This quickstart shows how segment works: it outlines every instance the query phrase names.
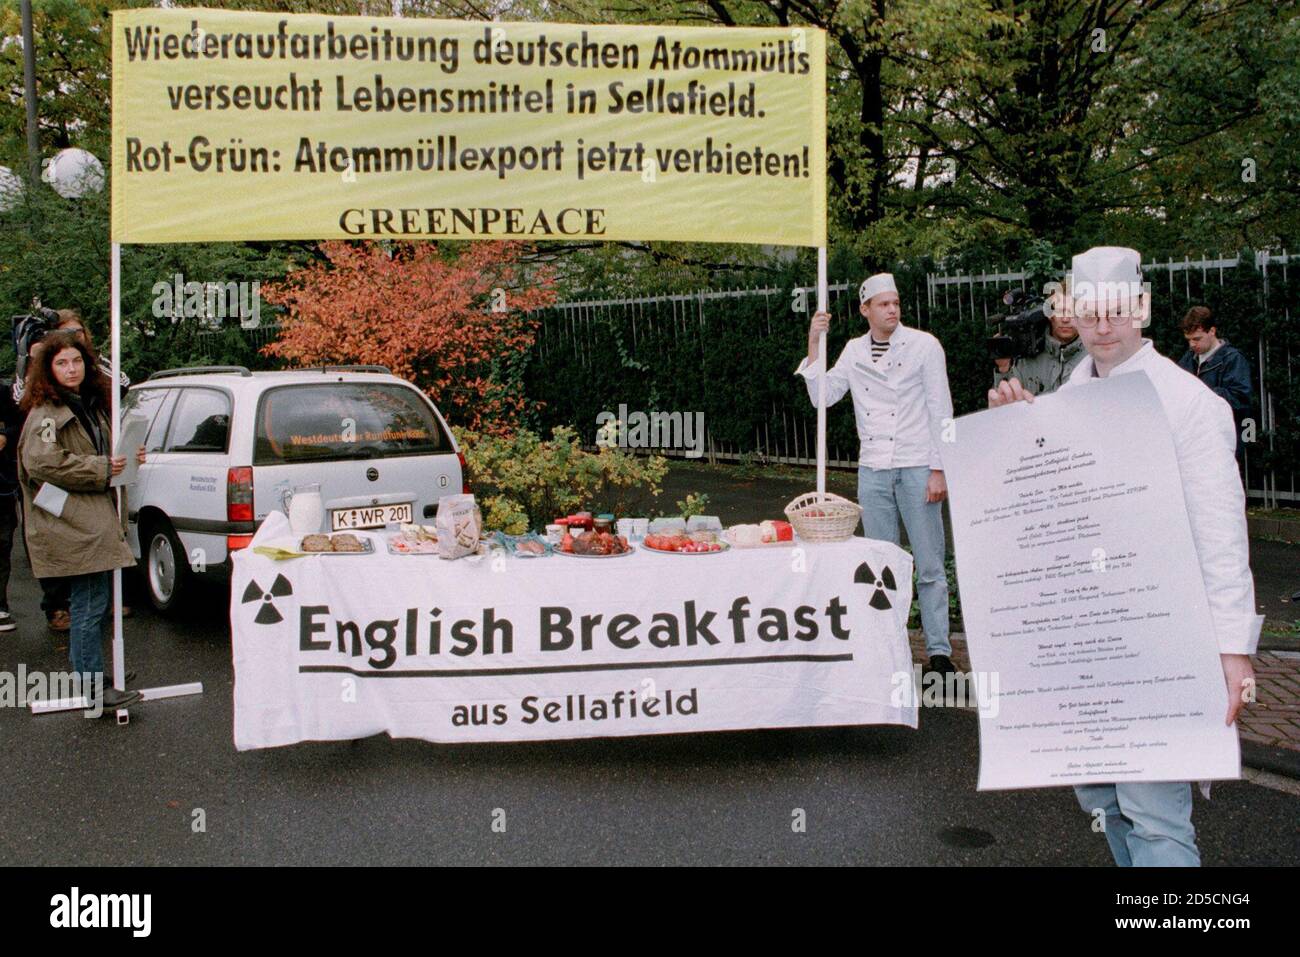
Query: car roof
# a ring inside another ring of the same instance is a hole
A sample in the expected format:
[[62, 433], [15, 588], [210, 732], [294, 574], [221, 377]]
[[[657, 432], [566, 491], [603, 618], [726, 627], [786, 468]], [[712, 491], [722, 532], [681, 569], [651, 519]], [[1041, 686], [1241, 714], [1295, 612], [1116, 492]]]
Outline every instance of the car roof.
[[394, 383], [410, 386], [408, 382], [390, 373], [378, 372], [364, 372], [339, 368], [319, 369], [258, 371], [247, 374], [237, 370], [200, 372], [186, 374], [180, 370], [169, 370], [165, 377], [147, 379], [133, 387], [163, 387], [193, 385], [220, 385], [240, 389], [259, 389], [288, 384], [308, 384], [328, 382], [371, 382]]

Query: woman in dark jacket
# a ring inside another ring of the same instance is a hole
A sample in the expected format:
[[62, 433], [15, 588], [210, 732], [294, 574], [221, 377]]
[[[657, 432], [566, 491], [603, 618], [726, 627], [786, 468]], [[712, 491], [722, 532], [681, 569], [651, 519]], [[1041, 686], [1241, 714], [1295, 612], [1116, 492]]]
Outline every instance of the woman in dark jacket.
[[[91, 348], [72, 331], [47, 334], [33, 363], [21, 406], [28, 415], [19, 441], [18, 476], [25, 507], [25, 537], [34, 574], [40, 578], [68, 578], [71, 592], [71, 625], [69, 651], [72, 666], [95, 690], [103, 686], [95, 678], [103, 674], [102, 634], [111, 596], [111, 571], [135, 563], [123, 534], [110, 481], [125, 468], [125, 458], [111, 456], [110, 383]], [[58, 514], [34, 504], [35, 497], [46, 484], [67, 495]], [[109, 710], [139, 699], [138, 693], [103, 689], [103, 706]]]

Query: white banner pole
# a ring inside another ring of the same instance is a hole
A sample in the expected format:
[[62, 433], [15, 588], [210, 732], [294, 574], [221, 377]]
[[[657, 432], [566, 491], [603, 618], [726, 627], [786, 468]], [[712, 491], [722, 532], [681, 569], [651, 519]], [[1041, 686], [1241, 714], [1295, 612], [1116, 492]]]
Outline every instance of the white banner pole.
[[[110, 288], [111, 312], [111, 392], [110, 403], [111, 429], [110, 454], [115, 454], [121, 423], [120, 393], [121, 381], [120, 365], [121, 323], [120, 275], [121, 260], [119, 243], [112, 242], [111, 249]], [[122, 609], [122, 573], [120, 568], [112, 571], [113, 629], [112, 651], [113, 661], [113, 688], [125, 691], [126, 676], [124, 636]], [[204, 693], [202, 683], [195, 682], [157, 688], [140, 690], [141, 700], [153, 700]], [[85, 698], [31, 702], [33, 714], [41, 714], [84, 709]], [[126, 492], [123, 486], [117, 493], [119, 520], [123, 519], [126, 507]], [[127, 708], [117, 708], [115, 714], [118, 724], [129, 724], [129, 712]], [[124, 454], [135, 455], [135, 450], [123, 450]]]
[[[120, 431], [120, 399], [119, 395], [120, 363], [120, 244], [114, 241], [111, 245], [111, 275], [110, 284], [111, 306], [111, 430], [110, 455], [115, 452]], [[119, 690], [125, 690], [124, 644], [122, 610], [122, 581], [120, 568], [112, 571], [113, 631], [113, 687]], [[124, 496], [120, 488], [116, 493], [120, 522], [124, 501]]]
[[[827, 333], [822, 333], [819, 337], [818, 350], [818, 384], [817, 423], [817, 491], [819, 495], [826, 492], [826, 462], [827, 458], [826, 419]], [[818, 249], [817, 311], [822, 312], [828, 311], [827, 252], [824, 246]]]

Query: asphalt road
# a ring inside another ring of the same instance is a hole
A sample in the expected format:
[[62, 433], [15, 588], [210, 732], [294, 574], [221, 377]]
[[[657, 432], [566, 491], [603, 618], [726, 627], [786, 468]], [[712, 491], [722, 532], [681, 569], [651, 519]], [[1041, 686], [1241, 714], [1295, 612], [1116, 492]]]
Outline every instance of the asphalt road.
[[[72, 713], [34, 717], [24, 708], [0, 707], [3, 799], [0, 803], [0, 865], [343, 864], [844, 864], [899, 865], [1109, 864], [1107, 850], [1068, 790], [980, 793], [975, 790], [978, 744], [973, 712], [924, 710], [920, 730], [873, 728], [771, 731], [511, 745], [442, 746], [381, 736], [354, 743], [322, 743], [238, 754], [232, 744], [232, 674], [224, 592], [206, 592], [181, 621], [166, 621], [141, 608], [127, 623], [128, 661], [144, 687], [200, 680], [205, 695], [138, 705], [126, 727]], [[1195, 799], [1202, 852], [1207, 865], [1294, 864], [1300, 860], [1300, 797], [1244, 782], [1216, 785], [1212, 802]], [[19, 631], [0, 637], [0, 670], [65, 668], [66, 658], [44, 626], [36, 588], [18, 552], [10, 596]], [[794, 830], [796, 810], [803, 809], [806, 831]], [[202, 809], [205, 831], [193, 830], [196, 809]]]

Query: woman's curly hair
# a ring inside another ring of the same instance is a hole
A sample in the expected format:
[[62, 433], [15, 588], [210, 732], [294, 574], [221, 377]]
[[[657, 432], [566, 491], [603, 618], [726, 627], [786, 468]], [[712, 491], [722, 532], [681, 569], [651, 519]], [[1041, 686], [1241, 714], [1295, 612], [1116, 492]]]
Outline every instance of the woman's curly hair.
[[29, 365], [21, 406], [22, 411], [29, 412], [34, 408], [43, 404], [64, 405], [67, 390], [58, 384], [52, 369], [55, 357], [65, 349], [72, 348], [81, 352], [86, 374], [78, 391], [83, 400], [88, 403], [93, 399], [98, 399], [104, 409], [110, 408], [112, 396], [110, 379], [100, 370], [99, 359], [93, 348], [82, 342], [77, 333], [69, 331], [56, 331], [48, 334], [34, 346], [32, 360]]

